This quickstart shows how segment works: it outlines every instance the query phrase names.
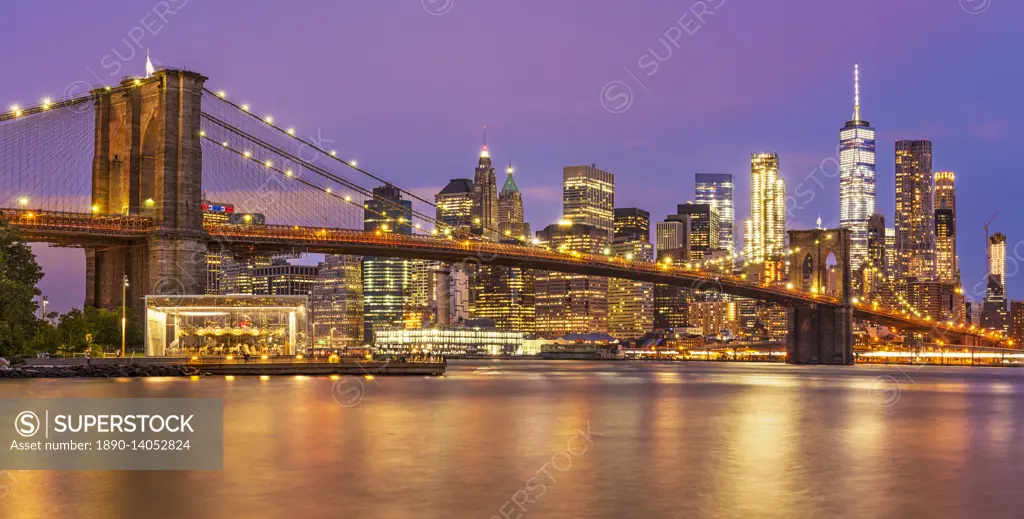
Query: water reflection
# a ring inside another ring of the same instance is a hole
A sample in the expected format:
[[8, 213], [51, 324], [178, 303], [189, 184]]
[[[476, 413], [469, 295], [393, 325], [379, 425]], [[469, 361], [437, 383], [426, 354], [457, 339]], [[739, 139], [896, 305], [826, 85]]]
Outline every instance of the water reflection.
[[[886, 367], [810, 368], [768, 365], [499, 362], [453, 364], [445, 378], [400, 377], [363, 380], [363, 400], [351, 407], [339, 406], [332, 394], [334, 379], [297, 377], [116, 380], [55, 380], [11, 381], [0, 384], [0, 397], [209, 397], [225, 399], [224, 472], [16, 472], [4, 477], [10, 493], [0, 501], [4, 517], [216, 518], [225, 517], [501, 517], [501, 510], [544, 469], [552, 480], [503, 511], [530, 517], [705, 517], [709, 518], [928, 517], [1015, 517], [1019, 512], [1018, 484], [1024, 477], [1022, 378], [1016, 370]], [[900, 398], [891, 406], [879, 406], [870, 389], [876, 377], [891, 377], [900, 386]], [[590, 428], [593, 442], [582, 455], [566, 457], [569, 439]], [[550, 467], [553, 458], [563, 464], [564, 471]]]

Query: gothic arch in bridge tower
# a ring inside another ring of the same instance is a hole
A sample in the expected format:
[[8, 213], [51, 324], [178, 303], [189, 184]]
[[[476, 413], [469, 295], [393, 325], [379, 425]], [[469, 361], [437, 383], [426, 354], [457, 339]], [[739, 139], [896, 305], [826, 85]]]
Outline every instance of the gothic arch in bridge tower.
[[[811, 230], [788, 230], [790, 251], [789, 262], [790, 281], [795, 289], [813, 293], [828, 293], [834, 291], [836, 296], [847, 299], [851, 296], [849, 267], [850, 231], [846, 229], [815, 229]], [[836, 287], [831, 287], [828, 278], [828, 260], [830, 256], [835, 257], [836, 279]]]
[[139, 192], [138, 197], [141, 214], [153, 214], [158, 197], [156, 188], [157, 180], [157, 157], [161, 140], [159, 119], [160, 109], [160, 100], [155, 101], [158, 106], [154, 106], [150, 113], [144, 115], [144, 123], [142, 127], [142, 138], [140, 159], [141, 169]]

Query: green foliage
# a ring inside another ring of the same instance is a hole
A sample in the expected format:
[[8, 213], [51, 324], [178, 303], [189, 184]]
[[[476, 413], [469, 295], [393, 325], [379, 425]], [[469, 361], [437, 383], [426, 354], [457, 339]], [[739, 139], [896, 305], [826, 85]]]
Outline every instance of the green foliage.
[[[85, 310], [75, 309], [59, 316], [52, 312], [45, 321], [36, 318], [38, 307], [35, 299], [41, 294], [35, 285], [43, 278], [43, 273], [30, 247], [23, 242], [18, 232], [4, 221], [0, 221], [0, 356], [7, 357], [27, 356], [42, 352], [53, 354], [83, 353], [88, 350], [97, 355], [101, 350], [112, 351], [119, 350], [121, 345], [121, 311], [90, 308]], [[142, 330], [129, 310], [127, 324], [127, 344], [131, 346], [143, 344]], [[55, 320], [57, 325], [50, 324]]]
[[43, 273], [30, 247], [23, 242], [17, 230], [11, 227], [5, 221], [0, 221], [0, 356], [15, 356], [26, 352], [30, 341], [34, 338], [39, 322], [36, 317], [37, 305], [34, 299], [41, 294], [35, 285], [43, 278]]
[[[58, 317], [56, 326], [46, 323], [42, 325], [30, 345], [30, 351], [64, 355], [80, 354], [88, 351], [96, 357], [103, 351], [119, 351], [121, 344], [121, 311], [90, 308], [85, 310], [74, 309]], [[128, 346], [142, 345], [144, 336], [129, 310], [126, 340]]]

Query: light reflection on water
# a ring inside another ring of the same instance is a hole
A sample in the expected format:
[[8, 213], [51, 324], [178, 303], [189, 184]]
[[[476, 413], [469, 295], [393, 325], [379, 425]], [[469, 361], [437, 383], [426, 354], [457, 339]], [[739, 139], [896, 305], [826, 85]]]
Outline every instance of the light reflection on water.
[[[527, 493], [524, 517], [695, 517], [699, 518], [940, 517], [1020, 517], [1022, 500], [1018, 485], [1024, 480], [1024, 377], [1016, 369], [916, 367], [821, 367], [704, 363], [508, 362], [451, 363], [448, 376], [361, 379], [362, 400], [350, 408], [338, 404], [331, 390], [337, 382], [325, 377], [163, 379], [10, 381], [0, 384], [1, 397], [209, 397], [225, 399], [224, 472], [16, 472], [0, 505], [0, 517], [218, 518], [223, 517], [501, 517], [501, 507], [514, 518], [523, 511], [509, 500], [546, 466], [551, 476], [543, 494]], [[593, 444], [562, 473], [546, 465], [567, 449], [567, 442], [590, 425]], [[878, 405], [876, 377], [884, 377], [894, 397], [890, 406]]]

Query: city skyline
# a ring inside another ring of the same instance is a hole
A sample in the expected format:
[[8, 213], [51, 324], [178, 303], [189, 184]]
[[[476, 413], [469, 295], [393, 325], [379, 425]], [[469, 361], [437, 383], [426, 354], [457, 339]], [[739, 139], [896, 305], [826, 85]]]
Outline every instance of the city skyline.
[[[424, 193], [435, 194], [449, 178], [462, 176], [483, 124], [489, 124], [493, 147], [516, 157], [518, 183], [524, 194], [527, 218], [537, 229], [557, 219], [558, 171], [567, 164], [593, 163], [636, 182], [618, 186], [616, 205], [641, 207], [655, 214], [669, 213], [676, 204], [688, 201], [694, 172], [727, 172], [736, 176], [736, 222], [748, 217], [745, 157], [760, 149], [776, 149], [782, 160], [781, 174], [793, 190], [802, 182], [816, 193], [791, 220], [790, 227], [811, 228], [819, 212], [826, 227], [838, 226], [838, 179], [818, 174], [824, 188], [804, 179], [835, 153], [835, 123], [849, 117], [849, 67], [856, 62], [872, 79], [863, 104], [871, 107], [872, 122], [879, 127], [877, 160], [878, 210], [892, 222], [894, 140], [928, 138], [935, 143], [935, 169], [957, 171], [960, 229], [978, 229], [994, 207], [1012, 208], [1009, 190], [982, 195], [997, 178], [1009, 178], [1013, 155], [1007, 139], [1022, 118], [1004, 81], [987, 80], [1001, 68], [994, 65], [1016, 45], [997, 29], [1022, 9], [1018, 4], [996, 4], [982, 16], [968, 16], [954, 3], [946, 7], [912, 2], [899, 5], [867, 1], [859, 13], [841, 13], [888, 27], [914, 16], [923, 28], [888, 33], [855, 50], [827, 41], [813, 49], [802, 46], [785, 47], [788, 60], [775, 70], [756, 64], [761, 53], [782, 55], [777, 42], [760, 49], [733, 40], [736, 34], [757, 31], [761, 21], [782, 20], [782, 13], [765, 6], [726, 7], [686, 42], [701, 50], [700, 60], [679, 52], [649, 79], [649, 92], [634, 85], [635, 101], [625, 114], [609, 114], [599, 105], [597, 91], [648, 47], [659, 44], [660, 27], [640, 21], [680, 9], [667, 2], [654, 2], [623, 12], [594, 7], [589, 22], [620, 35], [622, 43], [597, 57], [574, 61], [570, 70], [579, 77], [570, 81], [556, 66], [579, 51], [565, 50], [537, 73], [554, 75], [554, 82], [526, 80], [524, 56], [496, 41], [475, 49], [455, 49], [455, 34], [431, 42], [453, 54], [424, 60], [425, 65], [451, 71], [451, 65], [478, 55], [479, 73], [500, 77], [520, 75], [523, 79], [486, 85], [481, 95], [468, 95], [464, 87], [445, 81], [446, 92], [377, 84], [388, 77], [378, 65], [357, 58], [344, 67], [346, 75], [358, 72], [363, 82], [349, 82], [345, 97], [312, 109], [311, 99], [325, 98], [335, 75], [326, 69], [309, 100], [285, 96], [292, 72], [322, 59], [315, 55], [282, 64], [268, 79], [260, 63], [275, 56], [211, 56], [179, 43], [190, 32], [210, 33], [204, 40], [214, 47], [224, 46], [209, 22], [228, 14], [229, 8], [190, 3], [157, 34], [142, 41], [158, 65], [184, 64], [197, 69], [218, 71], [210, 83], [252, 103], [255, 109], [289, 120], [305, 133], [344, 143], [343, 151], [386, 178], [406, 186], [413, 177]], [[0, 99], [25, 104], [45, 94], [59, 96], [72, 81], [99, 82], [86, 66], [103, 79], [112, 77], [99, 61], [115, 47], [128, 56], [120, 37], [144, 15], [131, 9], [93, 24], [86, 39], [79, 28], [68, 27], [67, 35], [95, 43], [56, 54], [45, 46], [26, 49], [8, 59], [10, 68], [25, 72], [19, 81], [0, 87]], [[417, 50], [408, 43], [439, 24], [457, 27], [470, 16], [494, 20], [496, 34], [546, 28], [542, 21], [529, 18], [527, 6], [460, 6], [444, 16], [419, 19], [426, 14], [415, 4], [397, 16], [410, 33], [394, 36], [399, 67], [432, 48]], [[42, 283], [44, 292], [77, 285], [85, 261], [57, 248], [42, 252], [48, 275]], [[965, 289], [984, 280], [983, 241], [966, 235], [958, 243]], [[410, 110], [413, 103], [440, 94], [455, 123], [440, 131], [426, 128], [434, 109]], [[23, 21], [2, 39], [20, 38], [54, 21], [16, 6], [13, 14]], [[928, 56], [907, 52], [916, 49], [926, 27], [947, 35]], [[138, 48], [113, 79], [142, 72], [146, 54]], [[835, 18], [842, 9], [805, 1], [807, 17]], [[1010, 215], [1002, 215], [992, 227], [1009, 235], [1011, 247], [1020, 232]], [[748, 87], [733, 79], [752, 63], [764, 80]], [[375, 6], [337, 7], [344, 14], [356, 10], [370, 21], [385, 14]], [[72, 293], [66, 302], [52, 300], [54, 310], [79, 304], [81, 297]], [[763, 132], [767, 121], [785, 121], [770, 135]], [[950, 78], [922, 86], [920, 75]], [[571, 100], [564, 110], [553, 110], [552, 100]], [[367, 38], [366, 28], [339, 38]], [[404, 159], [391, 152], [397, 142], [402, 148]], [[574, 2], [549, 9], [572, 11]], [[1015, 282], [1009, 279], [1009, 297], [1015, 297]], [[976, 84], [985, 84], [984, 96], [977, 95]], [[251, 12], [242, 16], [257, 22], [260, 16]], [[546, 111], [556, 118], [536, 118]]]

